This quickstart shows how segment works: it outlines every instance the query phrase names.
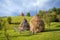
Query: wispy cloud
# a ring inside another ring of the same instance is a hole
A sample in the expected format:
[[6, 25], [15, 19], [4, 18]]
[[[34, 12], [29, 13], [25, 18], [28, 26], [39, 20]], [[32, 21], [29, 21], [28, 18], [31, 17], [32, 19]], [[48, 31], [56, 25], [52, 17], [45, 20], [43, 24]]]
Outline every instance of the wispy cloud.
[[26, 12], [31, 12], [31, 16], [33, 12], [33, 14], [36, 13], [36, 10], [41, 10], [39, 9], [46, 10], [50, 8], [55, 6], [56, 7], [60, 7], [59, 4], [60, 4], [60, 0], [0, 0], [0, 16], [12, 16], [20, 14], [20, 12], [24, 12], [26, 15]]

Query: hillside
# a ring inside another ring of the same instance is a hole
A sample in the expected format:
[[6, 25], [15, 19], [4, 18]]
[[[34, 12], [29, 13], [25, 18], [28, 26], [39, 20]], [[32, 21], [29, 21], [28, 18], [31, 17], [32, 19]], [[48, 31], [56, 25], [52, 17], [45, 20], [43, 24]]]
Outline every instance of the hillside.
[[[8, 17], [1, 18], [6, 21], [6, 23], [4, 27], [2, 28], [6, 27], [7, 29], [7, 33], [10, 40], [60, 40], [60, 22], [51, 22], [51, 24], [48, 28], [47, 24], [45, 24], [45, 31], [40, 33], [34, 34], [36, 35], [30, 35], [32, 34], [28, 31], [24, 31], [21, 33], [20, 34], [17, 30], [15, 33], [14, 28], [14, 26], [19, 27], [19, 26], [20, 22], [24, 19], [22, 18], [26, 18], [28, 21], [29, 22], [32, 17], [30, 17], [24, 16], [26, 17], [18, 16], [11, 17], [12, 19], [11, 24], [8, 23], [7, 19]], [[0, 30], [0, 40], [5, 40], [6, 39], [4, 34], [4, 30]], [[19, 24], [17, 24], [18, 22]]]
[[26, 18], [28, 22], [30, 21], [31, 17], [26, 16], [22, 17], [24, 16], [15, 16], [11, 17], [12, 21], [11, 19], [11, 24], [9, 24], [7, 19], [9, 18], [7, 17], [2, 18], [4, 22], [5, 21], [6, 21], [6, 25], [7, 29], [14, 29], [14, 25], [15, 26], [19, 27], [20, 22], [22, 22], [23, 18]]
[[[11, 30], [9, 29], [8, 28], [7, 33], [10, 35], [8, 36], [10, 40], [60, 40], [60, 22], [55, 22], [50, 24], [52, 25], [49, 27], [45, 26], [45, 31], [41, 33], [38, 33], [34, 35], [31, 35], [29, 31], [25, 31], [21, 33], [17, 32], [19, 31], [15, 32], [14, 29], [12, 29], [13, 24], [7, 25], [10, 26]], [[4, 33], [3, 29], [1, 32], [0, 30], [0, 40], [5, 40], [6, 39]]]
[[26, 18], [28, 22], [30, 21], [31, 17], [25, 16], [17, 16], [15, 17], [11, 17], [12, 19], [11, 23], [12, 22], [13, 23], [17, 23], [22, 21], [24, 17], [25, 18]]

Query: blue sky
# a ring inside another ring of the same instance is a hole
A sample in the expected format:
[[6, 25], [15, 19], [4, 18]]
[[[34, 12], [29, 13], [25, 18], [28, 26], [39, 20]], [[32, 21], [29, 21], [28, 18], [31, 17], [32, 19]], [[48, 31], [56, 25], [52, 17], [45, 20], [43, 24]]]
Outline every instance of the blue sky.
[[[25, 15], [27, 12], [30, 12], [31, 16], [32, 15], [36, 14], [39, 10], [47, 10], [54, 7], [60, 7], [60, 0], [0, 0], [0, 16], [16, 16], [20, 14], [22, 11]], [[37, 10], [37, 11], [36, 12], [36, 10]]]

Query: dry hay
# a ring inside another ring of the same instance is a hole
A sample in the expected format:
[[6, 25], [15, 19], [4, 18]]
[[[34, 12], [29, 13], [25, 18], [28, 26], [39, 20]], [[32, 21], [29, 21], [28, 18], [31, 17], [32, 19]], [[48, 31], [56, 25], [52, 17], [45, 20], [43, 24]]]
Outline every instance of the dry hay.
[[20, 16], [24, 16], [24, 15], [23, 11], [21, 14], [20, 12]]
[[22, 22], [20, 24], [19, 28], [20, 32], [22, 30], [29, 30], [30, 28], [29, 29], [29, 24], [25, 18], [24, 18]]
[[30, 21], [30, 31], [33, 33], [41, 32], [44, 31], [44, 22], [41, 17], [38, 16], [40, 15], [35, 15], [35, 17], [34, 15]]

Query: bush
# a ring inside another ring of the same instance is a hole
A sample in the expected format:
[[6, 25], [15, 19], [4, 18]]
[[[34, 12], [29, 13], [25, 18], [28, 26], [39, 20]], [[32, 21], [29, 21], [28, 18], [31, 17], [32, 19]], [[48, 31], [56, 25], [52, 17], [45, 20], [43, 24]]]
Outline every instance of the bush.
[[50, 23], [53, 22], [58, 22], [57, 17], [57, 15], [53, 14], [49, 13], [51, 14], [47, 13], [49, 14], [45, 14], [44, 17], [43, 15], [44, 21], [49, 27], [50, 25]]
[[0, 19], [0, 31], [2, 28], [2, 24]]
[[5, 23], [1, 18], [0, 21], [0, 30], [2, 30], [2, 29], [5, 24]]
[[51, 22], [56, 22], [57, 20], [57, 16], [56, 12], [53, 11], [52, 13], [48, 13], [47, 16], [47, 17], [50, 21]]
[[57, 20], [56, 15], [49, 15], [47, 13], [45, 17], [44, 15], [44, 20], [52, 22], [55, 22]]
[[57, 15], [57, 18], [60, 23], [60, 15]]
[[40, 17], [43, 17], [43, 11], [41, 10], [40, 9], [38, 13]]
[[30, 17], [30, 13], [29, 12], [25, 15], [28, 16]]
[[8, 17], [7, 20], [10, 25], [11, 23], [11, 17]]

